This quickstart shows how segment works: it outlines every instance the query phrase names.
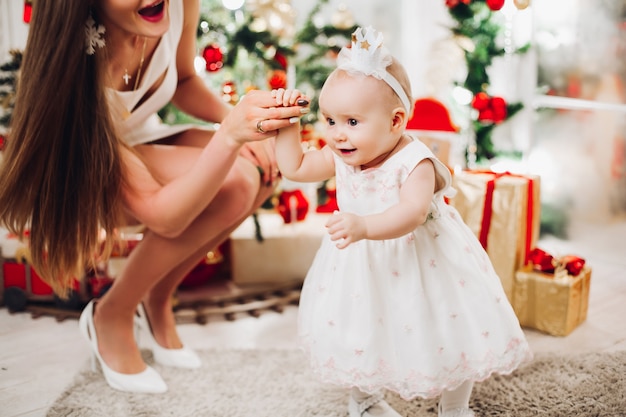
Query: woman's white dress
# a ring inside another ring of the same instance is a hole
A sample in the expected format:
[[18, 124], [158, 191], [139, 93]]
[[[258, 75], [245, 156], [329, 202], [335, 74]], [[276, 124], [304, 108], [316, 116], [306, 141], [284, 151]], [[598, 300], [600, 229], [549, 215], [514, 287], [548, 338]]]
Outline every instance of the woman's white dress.
[[532, 356], [518, 321], [486, 253], [473, 233], [464, 223], [456, 210], [444, 201], [444, 196], [452, 194], [450, 172], [422, 142], [415, 140], [387, 160], [381, 167], [364, 171], [347, 165], [335, 155], [338, 206], [341, 211], [365, 215], [382, 212], [398, 202], [400, 188], [411, 171], [426, 157], [433, 161], [440, 187], [434, 195], [428, 220], [412, 232], [396, 239], [359, 241], [340, 251], [326, 234], [305, 280], [300, 300], [298, 333], [313, 369], [323, 381], [347, 387], [357, 386], [368, 393], [384, 387], [406, 398], [438, 396], [444, 389], [453, 389], [466, 380], [482, 381], [494, 373], [510, 373]]
[[[178, 74], [176, 64], [176, 53], [182, 33], [184, 20], [184, 6], [182, 0], [169, 0], [170, 28], [161, 38], [146, 68], [136, 91], [120, 91], [108, 89], [108, 97], [119, 134], [131, 146], [147, 143], [174, 135], [190, 129], [198, 129], [212, 131], [210, 127], [197, 124], [185, 124], [169, 125], [162, 122], [157, 113], [161, 109], [170, 102], [176, 90], [178, 81]], [[160, 81], [156, 90], [148, 95], [149, 90]]]

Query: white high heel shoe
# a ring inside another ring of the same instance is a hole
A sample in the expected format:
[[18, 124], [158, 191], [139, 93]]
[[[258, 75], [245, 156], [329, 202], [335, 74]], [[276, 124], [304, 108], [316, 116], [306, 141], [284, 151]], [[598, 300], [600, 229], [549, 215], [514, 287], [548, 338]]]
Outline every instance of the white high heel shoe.
[[167, 386], [159, 374], [152, 367], [147, 366], [145, 370], [139, 373], [133, 374], [125, 374], [117, 372], [108, 367], [100, 355], [98, 348], [97, 336], [93, 322], [93, 309], [94, 301], [92, 300], [87, 305], [81, 314], [79, 321], [79, 330], [89, 344], [92, 351], [92, 368], [95, 372], [95, 358], [99, 362], [103, 374], [108, 385], [115, 389], [120, 391], [140, 393], [163, 393], [167, 391]]
[[152, 330], [148, 321], [146, 313], [142, 303], [140, 303], [137, 308], [135, 318], [135, 322], [146, 338], [149, 350], [151, 349], [156, 362], [162, 365], [181, 368], [192, 369], [196, 369], [201, 367], [201, 361], [196, 352], [188, 348], [184, 347], [176, 349], [168, 349], [160, 346], [153, 336]]

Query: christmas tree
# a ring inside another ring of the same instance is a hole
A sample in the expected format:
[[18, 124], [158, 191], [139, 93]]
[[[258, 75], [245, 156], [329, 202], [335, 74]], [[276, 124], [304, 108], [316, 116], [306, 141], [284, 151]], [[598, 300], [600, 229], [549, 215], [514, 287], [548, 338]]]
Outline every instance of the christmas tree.
[[[450, 29], [464, 52], [467, 69], [467, 76], [461, 85], [473, 94], [472, 106], [475, 111], [472, 126], [475, 136], [475, 148], [467, 150], [472, 153], [477, 162], [488, 160], [496, 156], [492, 136], [494, 128], [501, 123], [512, 117], [524, 107], [520, 102], [507, 103], [503, 97], [493, 96], [489, 93], [490, 81], [488, 71], [493, 62], [494, 58], [510, 53], [518, 54], [525, 53], [529, 48], [529, 44], [510, 52], [497, 42], [501, 38], [503, 27], [496, 12], [504, 6], [505, 0], [445, 0], [450, 14], [456, 24]], [[520, 9], [528, 7], [530, 0], [515, 0], [516, 7]]]
[[[303, 118], [303, 124], [313, 125], [316, 121], [318, 109], [316, 95], [325, 80], [334, 67], [334, 60], [341, 47], [349, 45], [352, 32], [357, 28], [349, 11], [343, 6], [330, 13], [330, 19], [325, 19], [327, 0], [318, 0], [307, 16], [300, 30], [295, 29], [295, 13], [288, 0], [248, 0], [237, 10], [229, 10], [224, 7], [221, 0], [203, 0], [201, 4], [201, 16], [197, 31], [200, 62], [199, 68], [203, 68], [205, 81], [216, 91], [220, 91], [224, 100], [234, 105], [249, 89], [299, 88], [312, 98], [311, 112]], [[187, 122], [188, 118], [169, 105], [160, 112], [161, 117], [169, 123]]]
[[7, 133], [13, 110], [15, 99], [18, 74], [22, 59], [22, 52], [18, 50], [10, 50], [11, 59], [0, 66], [0, 149], [2, 149], [4, 142], [4, 138]]

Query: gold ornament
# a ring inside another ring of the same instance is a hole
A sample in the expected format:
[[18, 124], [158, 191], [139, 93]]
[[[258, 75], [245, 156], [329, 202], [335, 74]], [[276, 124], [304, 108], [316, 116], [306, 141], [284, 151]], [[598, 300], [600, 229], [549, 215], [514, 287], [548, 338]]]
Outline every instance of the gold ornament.
[[355, 23], [354, 19], [351, 12], [346, 6], [342, 4], [338, 8], [336, 12], [332, 15], [331, 19], [331, 23], [335, 28], [340, 29], [348, 29], [353, 27]]
[[245, 6], [252, 15], [254, 19], [250, 26], [252, 30], [258, 32], [267, 31], [279, 37], [292, 38], [295, 33], [295, 22], [296, 14], [290, 3], [290, 0], [247, 0]]
[[513, 0], [514, 4], [517, 8], [519, 10], [523, 10], [530, 6], [530, 0]]

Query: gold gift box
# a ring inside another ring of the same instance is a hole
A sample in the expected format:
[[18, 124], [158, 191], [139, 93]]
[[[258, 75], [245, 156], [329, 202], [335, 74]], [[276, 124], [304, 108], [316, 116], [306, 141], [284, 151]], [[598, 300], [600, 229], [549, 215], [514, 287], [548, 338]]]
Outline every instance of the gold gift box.
[[565, 274], [561, 276], [534, 271], [530, 264], [515, 273], [515, 289], [512, 304], [515, 312], [522, 326], [536, 329], [555, 336], [565, 336], [572, 332], [577, 326], [586, 320], [588, 307], [591, 273], [591, 268], [586, 265], [577, 276]]
[[458, 193], [450, 200], [450, 204], [455, 207], [467, 225], [481, 241], [501, 281], [505, 293], [511, 302], [514, 290], [515, 272], [526, 264], [530, 249], [535, 247], [539, 236], [540, 218], [540, 177], [532, 175], [502, 174], [486, 171], [473, 171], [469, 170], [453, 174], [453, 186]]

